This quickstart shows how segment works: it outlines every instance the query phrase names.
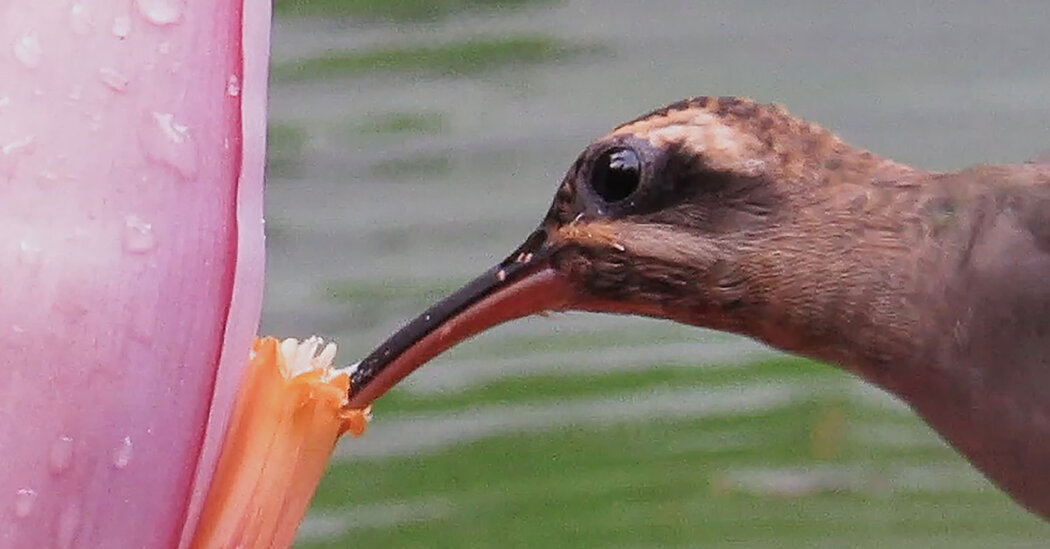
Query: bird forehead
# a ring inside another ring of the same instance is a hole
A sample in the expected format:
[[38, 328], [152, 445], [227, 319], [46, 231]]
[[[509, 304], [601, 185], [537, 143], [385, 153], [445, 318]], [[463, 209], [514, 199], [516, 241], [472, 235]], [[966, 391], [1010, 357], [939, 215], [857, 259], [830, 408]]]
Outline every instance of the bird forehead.
[[763, 167], [762, 157], [764, 148], [760, 140], [753, 134], [704, 109], [692, 108], [668, 112], [635, 121], [614, 130], [606, 138], [613, 139], [628, 136], [647, 141], [655, 148], [666, 150], [674, 149], [680, 153], [702, 159], [709, 168], [755, 174]]

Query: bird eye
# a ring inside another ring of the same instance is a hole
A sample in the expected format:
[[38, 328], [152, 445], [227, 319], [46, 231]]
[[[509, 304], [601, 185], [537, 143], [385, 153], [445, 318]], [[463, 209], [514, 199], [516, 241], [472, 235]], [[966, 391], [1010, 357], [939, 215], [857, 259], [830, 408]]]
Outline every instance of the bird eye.
[[638, 155], [634, 150], [627, 148], [615, 148], [602, 153], [596, 160], [591, 172], [590, 183], [594, 192], [606, 202], [611, 203], [622, 201], [632, 194], [639, 187], [641, 176], [641, 161]]

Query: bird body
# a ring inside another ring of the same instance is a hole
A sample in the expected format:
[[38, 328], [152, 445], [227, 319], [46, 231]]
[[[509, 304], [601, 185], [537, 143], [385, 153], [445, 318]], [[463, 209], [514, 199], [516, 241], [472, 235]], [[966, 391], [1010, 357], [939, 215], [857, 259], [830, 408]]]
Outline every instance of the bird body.
[[819, 126], [792, 117], [784, 109], [738, 98], [694, 98], [670, 105], [618, 127], [589, 146], [568, 171], [543, 222], [522, 247], [504, 261], [403, 328], [364, 360], [353, 377], [352, 405], [367, 404], [423, 362], [457, 342], [498, 323], [537, 312], [571, 309], [651, 316], [748, 335], [784, 350], [838, 365], [898, 395], [989, 478], [1032, 511], [1050, 518], [1050, 255], [1050, 163], [979, 167], [952, 173], [922, 171], [847, 144]]

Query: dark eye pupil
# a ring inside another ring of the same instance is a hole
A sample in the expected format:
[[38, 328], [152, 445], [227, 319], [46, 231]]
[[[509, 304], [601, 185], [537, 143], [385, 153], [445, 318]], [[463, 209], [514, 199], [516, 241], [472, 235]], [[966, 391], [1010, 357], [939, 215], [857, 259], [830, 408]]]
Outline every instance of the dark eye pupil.
[[625, 199], [633, 193], [639, 185], [641, 174], [641, 163], [637, 153], [630, 149], [614, 149], [601, 154], [596, 161], [591, 176], [591, 185], [595, 192], [604, 200], [609, 203], [618, 202]]

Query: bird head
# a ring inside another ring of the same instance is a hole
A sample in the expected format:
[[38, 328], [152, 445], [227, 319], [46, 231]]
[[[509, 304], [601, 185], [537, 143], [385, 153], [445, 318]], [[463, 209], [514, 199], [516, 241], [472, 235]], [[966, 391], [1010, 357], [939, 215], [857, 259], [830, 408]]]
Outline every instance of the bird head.
[[783, 109], [745, 99], [704, 97], [680, 101], [624, 124], [589, 145], [568, 170], [538, 228], [506, 259], [405, 325], [358, 365], [352, 376], [351, 406], [366, 406], [416, 368], [454, 344], [495, 325], [531, 314], [569, 310], [644, 315], [761, 337], [783, 347], [804, 346], [779, 325], [790, 321], [792, 273], [818, 268], [805, 262], [825, 244], [820, 232], [835, 232], [835, 221], [808, 219], [842, 197], [826, 190], [858, 173], [878, 173], [906, 168], [847, 145], [822, 128], [789, 116]]

